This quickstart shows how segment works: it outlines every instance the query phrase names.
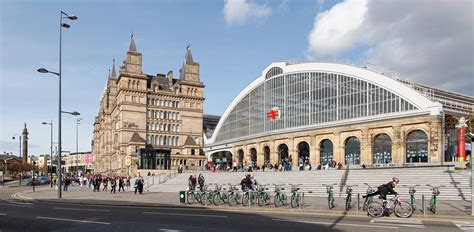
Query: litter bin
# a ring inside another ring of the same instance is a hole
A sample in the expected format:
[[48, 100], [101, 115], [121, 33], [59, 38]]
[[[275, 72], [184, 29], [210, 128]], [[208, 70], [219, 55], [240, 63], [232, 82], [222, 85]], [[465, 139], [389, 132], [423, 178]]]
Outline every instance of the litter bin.
[[185, 196], [185, 191], [180, 191], [179, 194], [179, 202], [181, 203], [185, 203], [185, 199], [186, 201]]

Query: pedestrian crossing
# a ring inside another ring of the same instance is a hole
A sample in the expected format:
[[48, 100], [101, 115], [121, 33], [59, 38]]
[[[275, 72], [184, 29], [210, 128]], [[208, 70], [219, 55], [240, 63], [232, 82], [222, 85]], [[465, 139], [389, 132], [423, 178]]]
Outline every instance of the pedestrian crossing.
[[391, 218], [372, 218], [370, 221], [371, 224], [378, 225], [392, 226], [403, 227], [409, 227], [414, 228], [425, 229], [425, 227], [422, 221], [417, 219], [411, 219]]

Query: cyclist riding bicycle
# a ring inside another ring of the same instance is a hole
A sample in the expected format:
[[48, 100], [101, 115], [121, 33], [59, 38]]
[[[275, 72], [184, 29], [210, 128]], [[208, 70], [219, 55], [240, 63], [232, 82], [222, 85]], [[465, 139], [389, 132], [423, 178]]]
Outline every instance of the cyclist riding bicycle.
[[387, 194], [395, 195], [399, 195], [398, 194], [394, 189], [399, 182], [399, 179], [393, 176], [392, 181], [391, 181], [378, 187], [378, 190], [370, 194], [363, 196], [363, 198], [379, 195], [381, 196], [383, 200], [387, 200], [386, 197]]
[[241, 183], [242, 189], [255, 190], [255, 186], [257, 185], [257, 181], [256, 180], [253, 176], [253, 174], [248, 174], [242, 179]]

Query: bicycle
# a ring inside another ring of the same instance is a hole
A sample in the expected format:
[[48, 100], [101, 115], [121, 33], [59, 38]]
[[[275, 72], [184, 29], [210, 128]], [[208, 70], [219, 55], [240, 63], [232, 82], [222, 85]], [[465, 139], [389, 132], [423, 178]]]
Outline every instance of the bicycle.
[[440, 194], [439, 188], [444, 187], [445, 187], [444, 185], [434, 186], [429, 184], [425, 185], [430, 187], [432, 192], [432, 196], [430, 202], [430, 206], [428, 207], [428, 211], [429, 210], [434, 214], [436, 213], [438, 197]]
[[213, 204], [217, 206], [218, 204], [223, 203], [227, 203], [227, 195], [229, 195], [225, 192], [223, 192], [226, 190], [225, 188], [223, 189], [224, 191], [220, 191], [222, 190], [222, 186], [217, 184], [216, 183], [216, 188], [213, 194], [213, 199], [212, 197]]
[[292, 188], [291, 191], [292, 194], [290, 203], [292, 208], [298, 207], [304, 205], [304, 194], [303, 194], [299, 192], [300, 188], [299, 185], [291, 185]]
[[[367, 196], [364, 201], [363, 210], [364, 211], [366, 211], [369, 204], [370, 205], [373, 201], [373, 197], [371, 196]], [[375, 192], [375, 190], [371, 186], [366, 183], [363, 183], [367, 186], [368, 186], [366, 193], [368, 195]]]
[[418, 184], [414, 185], [403, 185], [401, 186], [407, 187], [409, 188], [410, 202], [410, 203], [415, 211], [416, 209], [416, 201], [415, 194], [416, 192], [415, 187], [419, 186], [421, 185]]
[[322, 186], [325, 186], [328, 194], [328, 205], [329, 209], [331, 209], [335, 207], [334, 200], [335, 202], [333, 191], [333, 187], [339, 185], [336, 183], [334, 183], [330, 185], [323, 184]]
[[[400, 199], [398, 195], [395, 195], [392, 199], [388, 200], [383, 200], [381, 204], [379, 201], [375, 201], [370, 204], [367, 209], [368, 214], [373, 217], [380, 217], [384, 215], [389, 216], [394, 212], [397, 217], [406, 218], [411, 217], [412, 213], [414, 212], [412, 207], [408, 202], [402, 201]], [[380, 195], [379, 198], [383, 198]]]
[[281, 191], [285, 189], [281, 187], [283, 186], [282, 185], [278, 185], [274, 184], [275, 186], [275, 190], [274, 203], [275, 207], [277, 207], [287, 205], [287, 196]]
[[208, 185], [204, 185], [202, 190], [201, 188], [200, 197], [201, 201], [199, 202], [203, 205], [206, 205], [208, 203], [213, 203], [213, 195], [215, 190], [208, 190], [210, 185], [214, 185], [211, 183]]
[[199, 193], [198, 193], [194, 190], [188, 190], [186, 193], [186, 199], [188, 204], [194, 204], [196, 202], [201, 202], [201, 197]]
[[351, 188], [359, 185], [346, 185], [346, 195], [347, 193], [346, 202], [346, 210], [348, 210], [352, 208], [352, 203], [351, 205], [352, 199], [352, 195], [353, 189]]
[[229, 185], [228, 202], [229, 206], [232, 206], [238, 204], [241, 200], [241, 196], [237, 189], [236, 185]]
[[254, 205], [256, 200], [256, 195], [254, 191], [250, 189], [245, 189], [243, 194], [242, 197], [242, 205], [245, 206], [250, 205], [248, 204]]

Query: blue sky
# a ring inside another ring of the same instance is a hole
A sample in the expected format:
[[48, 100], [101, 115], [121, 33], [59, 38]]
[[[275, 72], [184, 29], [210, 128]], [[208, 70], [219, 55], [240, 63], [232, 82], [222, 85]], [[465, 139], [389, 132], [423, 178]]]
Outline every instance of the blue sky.
[[[201, 64], [201, 79], [205, 85], [205, 114], [221, 115], [240, 90], [257, 77], [265, 67], [275, 61], [333, 57], [353, 60], [368, 59], [399, 72], [404, 76], [419, 82], [473, 96], [473, 89], [465, 86], [473, 86], [472, 50], [472, 1], [460, 0], [453, 4], [448, 1], [436, 0], [439, 7], [433, 7], [432, 1], [380, 1], [364, 0], [330, 1], [318, 0], [278, 1], [244, 0], [216, 1], [206, 0], [148, 1], [59, 1], [7, 0], [1, 1], [0, 114], [0, 152], [18, 152], [18, 142], [11, 139], [12, 135], [21, 132], [25, 121], [28, 125], [30, 136], [30, 154], [40, 154], [49, 153], [49, 127], [40, 124], [51, 119], [57, 125], [58, 82], [55, 76], [36, 73], [36, 68], [43, 67], [53, 71], [58, 70], [59, 10], [77, 15], [80, 19], [68, 22], [72, 27], [63, 31], [63, 110], [80, 112], [83, 120], [79, 128], [79, 151], [90, 150], [93, 119], [97, 115], [99, 102], [113, 58], [118, 65], [124, 60], [132, 32], [134, 35], [138, 51], [143, 54], [143, 69], [146, 74], [167, 73], [170, 69], [177, 73], [182, 63], [186, 46], [190, 43], [194, 59]], [[63, 150], [75, 151], [75, 117], [63, 114]], [[440, 25], [436, 31], [422, 27], [425, 22]], [[451, 72], [437, 70], [441, 62], [451, 68]], [[452, 19], [441, 19], [439, 15], [447, 14], [459, 16]], [[445, 82], [446, 75], [457, 81]], [[423, 41], [422, 46], [412, 41]], [[438, 41], [449, 41], [440, 45]], [[57, 131], [56, 127], [54, 131], [56, 141]]]

